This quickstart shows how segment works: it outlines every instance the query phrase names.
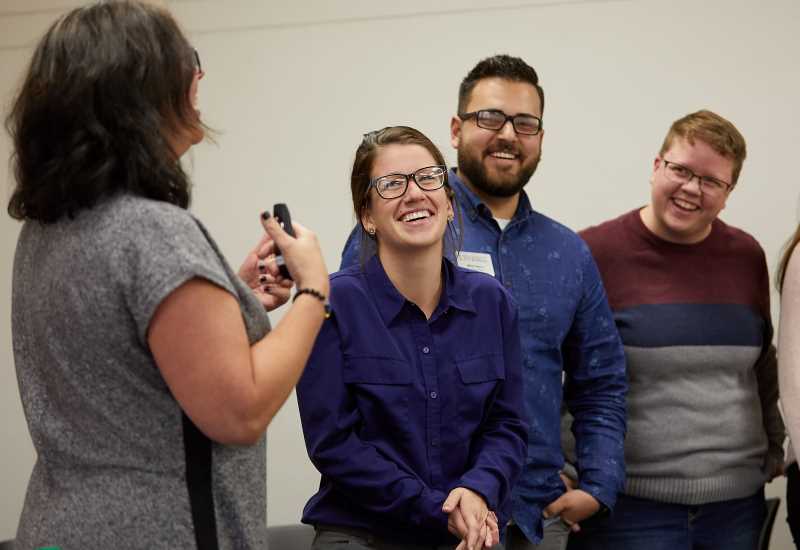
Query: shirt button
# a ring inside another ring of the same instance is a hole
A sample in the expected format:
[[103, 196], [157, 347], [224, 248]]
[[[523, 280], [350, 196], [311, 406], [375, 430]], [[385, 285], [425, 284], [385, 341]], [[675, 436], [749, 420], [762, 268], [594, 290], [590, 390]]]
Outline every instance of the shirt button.
[[427, 354], [431, 351], [430, 350], [428, 346], [426, 346], [422, 348], [422, 352], [425, 354]]
[[431, 391], [430, 394], [431, 399], [437, 399], [438, 395], [436, 391]]

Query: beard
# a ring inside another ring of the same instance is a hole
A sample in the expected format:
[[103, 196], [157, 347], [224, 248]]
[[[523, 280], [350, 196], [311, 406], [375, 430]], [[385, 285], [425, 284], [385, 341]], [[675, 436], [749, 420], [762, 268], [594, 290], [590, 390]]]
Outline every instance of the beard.
[[471, 155], [462, 147], [457, 150], [458, 169], [464, 176], [466, 180], [479, 190], [490, 196], [507, 198], [518, 194], [528, 182], [537, 169], [540, 158], [539, 154], [530, 165], [522, 168], [516, 178], [494, 178], [490, 178], [479, 156]]

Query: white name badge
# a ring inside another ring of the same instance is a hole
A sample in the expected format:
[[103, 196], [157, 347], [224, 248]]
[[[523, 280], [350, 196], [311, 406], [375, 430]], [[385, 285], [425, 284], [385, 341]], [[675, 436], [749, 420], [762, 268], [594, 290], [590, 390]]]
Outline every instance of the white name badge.
[[490, 254], [486, 253], [459, 251], [457, 258], [457, 263], [460, 267], [485, 273], [495, 277], [495, 273]]

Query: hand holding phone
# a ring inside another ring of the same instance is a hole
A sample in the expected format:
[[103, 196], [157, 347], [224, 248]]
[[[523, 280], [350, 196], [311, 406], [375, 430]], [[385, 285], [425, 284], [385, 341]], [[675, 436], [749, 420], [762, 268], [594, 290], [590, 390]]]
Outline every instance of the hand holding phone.
[[[268, 235], [266, 236], [270, 251], [275, 255], [275, 263], [270, 266], [274, 274], [273, 265], [278, 268], [279, 278], [284, 283], [293, 282], [303, 288], [312, 289], [326, 297], [329, 291], [328, 273], [326, 268], [317, 237], [313, 232], [299, 224], [293, 224], [286, 204], [279, 203], [274, 205], [274, 211], [275, 222], [282, 227], [283, 233], [279, 233], [274, 225], [268, 222], [270, 215], [266, 210], [261, 216], [261, 222]], [[288, 253], [289, 263], [284, 256], [284, 252]], [[291, 264], [291, 274], [287, 266]], [[281, 244], [285, 250], [281, 250]]]
[[[285, 203], [276, 203], [273, 208], [273, 215], [286, 233], [292, 237], [296, 237], [292, 225], [290, 213], [288, 207]], [[281, 275], [285, 278], [291, 280], [292, 278], [279, 248], [275, 244], [275, 260]]]

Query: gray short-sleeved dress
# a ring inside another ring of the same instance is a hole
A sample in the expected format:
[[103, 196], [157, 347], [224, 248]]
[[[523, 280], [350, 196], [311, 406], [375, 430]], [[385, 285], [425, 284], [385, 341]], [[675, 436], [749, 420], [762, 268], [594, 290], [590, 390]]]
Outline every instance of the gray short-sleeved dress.
[[13, 272], [12, 325], [15, 363], [23, 406], [37, 455], [17, 533], [18, 548], [53, 546], [67, 549], [245, 549], [266, 547], [266, 437], [251, 447], [225, 446], [210, 442], [187, 419], [162, 378], [147, 345], [148, 324], [161, 301], [183, 283], [194, 277], [204, 278], [233, 294], [239, 301], [251, 344], [269, 332], [269, 321], [262, 306], [227, 263], [202, 225], [187, 211], [165, 203], [120, 194], [70, 218], [48, 225], [26, 221], [18, 241]]

